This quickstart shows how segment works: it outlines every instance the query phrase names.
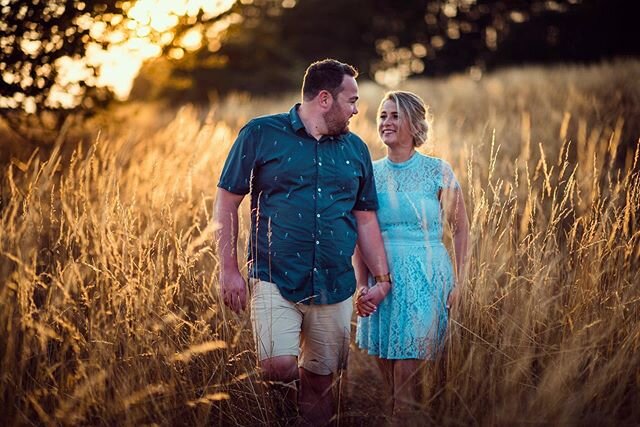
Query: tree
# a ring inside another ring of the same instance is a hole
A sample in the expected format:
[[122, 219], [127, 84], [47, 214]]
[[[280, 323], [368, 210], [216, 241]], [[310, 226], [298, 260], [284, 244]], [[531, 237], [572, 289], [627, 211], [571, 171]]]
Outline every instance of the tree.
[[[0, 0], [0, 79], [0, 108], [6, 117], [17, 111], [26, 111], [38, 117], [54, 112], [53, 129], [60, 128], [60, 120], [70, 111], [91, 110], [109, 100], [112, 94], [97, 85], [98, 65], [91, 63], [87, 52], [96, 47], [103, 48], [141, 37], [157, 46], [156, 61], [149, 63], [138, 80], [135, 95], [143, 99], [154, 97], [175, 100], [208, 101], [211, 92], [224, 93], [237, 90], [268, 94], [299, 87], [299, 77], [310, 61], [326, 57], [334, 57], [356, 65], [363, 76], [391, 86], [413, 75], [442, 75], [475, 67], [479, 71], [506, 64], [521, 63], [531, 59], [542, 62], [568, 58], [585, 60], [619, 52], [633, 55], [639, 49], [634, 37], [621, 35], [634, 25], [620, 0], [405, 0], [400, 3], [383, 0], [245, 0], [218, 2], [183, 1], [156, 3], [171, 14], [170, 25], [159, 29], [148, 22], [150, 17], [136, 18], [135, 8], [152, 2], [145, 0], [118, 1], [114, 0]], [[72, 81], [63, 68], [71, 63], [84, 63], [86, 73]], [[581, 24], [590, 25], [589, 31], [583, 35]], [[195, 35], [196, 43], [185, 43]]]
[[[69, 75], [61, 75], [61, 71], [73, 60], [81, 61], [90, 43], [105, 44], [91, 35], [97, 22], [107, 27], [115, 15], [122, 15], [122, 9], [116, 0], [83, 1], [73, 0], [1, 0], [0, 5], [0, 69], [2, 81], [0, 88], [0, 109], [11, 127], [22, 135], [47, 140], [60, 128], [71, 112], [79, 108], [90, 108], [108, 99], [108, 93], [95, 87], [96, 68], [87, 63], [85, 74], [69, 81]], [[37, 136], [32, 133], [35, 121], [43, 131]]]
[[[208, 102], [211, 95], [227, 93], [233, 91], [246, 91], [256, 94], [276, 93], [282, 90], [287, 90], [299, 83], [299, 69], [304, 66], [297, 52], [293, 51], [282, 23], [281, 16], [285, 10], [280, 1], [268, 0], [238, 1], [226, 12], [209, 21], [199, 20], [201, 31], [205, 36], [200, 46], [185, 53], [181, 48], [177, 57], [170, 52], [177, 48], [173, 46], [166, 48], [168, 54], [149, 63], [144, 67], [133, 88], [132, 95], [133, 99], [166, 99], [174, 101]], [[185, 21], [178, 27], [184, 35], [193, 29], [193, 24]]]
[[[207, 102], [211, 93], [225, 93], [238, 90], [266, 94], [299, 87], [299, 76], [311, 61], [327, 57], [334, 57], [357, 66], [363, 76], [391, 86], [413, 75], [434, 76], [467, 70], [474, 66], [479, 73], [484, 69], [525, 60], [528, 53], [539, 62], [561, 58], [564, 52], [553, 51], [557, 46], [566, 46], [568, 38], [575, 44], [577, 34], [558, 32], [557, 27], [576, 17], [596, 15], [592, 2], [604, 4], [603, 0], [406, 0], [400, 3], [383, 0], [343, 0], [336, 2], [321, 0], [243, 0], [236, 3], [229, 12], [227, 25], [220, 31], [208, 32], [199, 48], [178, 59], [163, 60], [164, 79], [161, 88], [152, 89], [157, 76], [145, 77], [158, 69], [152, 64], [141, 75], [137, 85], [161, 98]], [[562, 42], [554, 46], [554, 34], [559, 34]], [[521, 28], [526, 28], [525, 33], [536, 37], [523, 37]]]
[[[50, 142], [76, 113], [89, 114], [113, 99], [113, 92], [98, 81], [101, 66], [98, 57], [112, 47], [123, 46], [133, 40], [146, 43], [155, 49], [145, 57], [167, 55], [180, 48], [184, 35], [190, 31], [209, 25], [224, 16], [225, 10], [219, 8], [219, 2], [205, 2], [194, 8], [194, 2], [185, 1], [161, 4], [166, 16], [156, 13], [159, 4], [147, 1], [134, 0], [130, 1], [108, 0], [87, 1], [79, 0], [0, 0], [0, 80], [0, 110], [10, 127], [29, 141]], [[159, 17], [169, 24], [154, 25], [153, 19]], [[125, 62], [132, 58], [120, 58]]]

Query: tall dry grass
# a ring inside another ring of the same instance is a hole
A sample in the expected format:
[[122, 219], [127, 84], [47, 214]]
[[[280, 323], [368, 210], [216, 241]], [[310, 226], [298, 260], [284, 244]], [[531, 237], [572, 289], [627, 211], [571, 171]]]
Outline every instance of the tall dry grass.
[[[205, 110], [187, 106], [173, 111], [131, 105], [112, 115], [89, 146], [76, 149], [71, 157], [56, 149], [45, 162], [36, 155], [3, 171], [0, 213], [0, 418], [1, 424], [184, 425], [262, 425], [275, 423], [270, 396], [263, 394], [256, 367], [247, 315], [237, 317], [221, 306], [216, 287], [217, 258], [212, 240], [211, 206], [223, 161], [240, 125], [253, 115], [286, 110], [297, 96], [291, 95], [278, 100], [255, 100], [237, 95]], [[588, 67], [510, 69], [474, 81], [464, 76], [406, 84], [432, 104], [435, 117], [433, 152], [450, 160], [465, 189], [472, 229], [471, 266], [461, 309], [453, 316], [447, 353], [438, 361], [420, 412], [423, 421], [441, 425], [583, 424], [630, 425], [640, 421], [640, 200], [639, 153], [640, 63], [634, 60]], [[353, 349], [346, 385], [340, 387], [340, 423], [346, 425], [383, 422], [380, 385], [372, 360]], [[363, 84], [361, 113], [352, 126], [370, 145], [374, 158], [384, 155], [372, 121], [382, 88]], [[248, 229], [245, 214], [241, 240], [246, 242]]]

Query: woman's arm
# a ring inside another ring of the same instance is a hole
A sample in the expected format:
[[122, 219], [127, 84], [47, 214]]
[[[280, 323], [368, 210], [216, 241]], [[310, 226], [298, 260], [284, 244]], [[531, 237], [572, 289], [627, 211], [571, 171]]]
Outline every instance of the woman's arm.
[[445, 218], [452, 233], [453, 240], [456, 278], [454, 288], [447, 303], [450, 307], [457, 304], [461, 285], [465, 283], [468, 265], [469, 241], [469, 224], [461, 188], [457, 185], [455, 188], [445, 189], [442, 190], [442, 204]]

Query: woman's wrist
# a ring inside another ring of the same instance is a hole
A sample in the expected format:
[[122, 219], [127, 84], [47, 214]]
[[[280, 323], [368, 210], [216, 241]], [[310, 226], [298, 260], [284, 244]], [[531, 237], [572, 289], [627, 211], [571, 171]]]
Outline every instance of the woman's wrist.
[[391, 290], [391, 288], [392, 286], [390, 281], [379, 281], [381, 282], [376, 282], [375, 286], [377, 286], [383, 291], [385, 295], [389, 293]]
[[391, 289], [392, 285], [392, 279], [390, 273], [385, 273], [387, 274], [378, 275], [374, 276], [375, 284], [376, 285], [380, 285], [380, 287], [386, 295]]

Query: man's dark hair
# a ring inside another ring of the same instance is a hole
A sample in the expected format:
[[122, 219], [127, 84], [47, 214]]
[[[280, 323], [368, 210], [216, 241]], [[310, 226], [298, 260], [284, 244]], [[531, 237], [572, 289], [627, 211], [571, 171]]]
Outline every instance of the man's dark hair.
[[324, 60], [313, 62], [307, 69], [304, 76], [302, 88], [302, 95], [304, 100], [309, 101], [316, 97], [320, 91], [327, 90], [335, 98], [342, 89], [341, 85], [345, 75], [353, 76], [355, 79], [358, 75], [357, 70], [351, 65], [332, 59], [324, 59]]

